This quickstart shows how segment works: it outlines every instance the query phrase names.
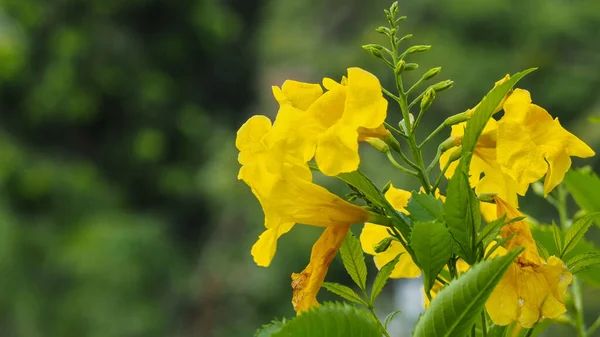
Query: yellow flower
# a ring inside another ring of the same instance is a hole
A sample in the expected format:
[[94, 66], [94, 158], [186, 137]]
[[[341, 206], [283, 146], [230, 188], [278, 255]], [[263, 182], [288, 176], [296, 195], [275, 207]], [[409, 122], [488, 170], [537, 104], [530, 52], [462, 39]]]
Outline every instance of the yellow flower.
[[[504, 226], [501, 231], [502, 237], [506, 238], [510, 235], [515, 234], [505, 245], [508, 250], [521, 246], [525, 248], [524, 252], [515, 260], [494, 290], [486, 303], [486, 308], [493, 322], [498, 325], [507, 325], [515, 321], [525, 328], [530, 328], [537, 322], [546, 318], [556, 318], [567, 311], [563, 301], [568, 286], [572, 281], [572, 276], [559, 258], [552, 256], [546, 261], [539, 256], [535, 242], [525, 221], [521, 220]], [[498, 216], [506, 214], [508, 220], [518, 217], [520, 213], [506, 202], [496, 197], [495, 199], [498, 209]], [[500, 255], [507, 250], [500, 248]]]
[[320, 289], [328, 270], [329, 265], [337, 253], [343, 242], [350, 228], [350, 224], [345, 226], [334, 226], [326, 228], [322, 235], [313, 246], [309, 263], [305, 269], [300, 273], [296, 273], [292, 274], [292, 284], [293, 292], [292, 303], [297, 313], [304, 311], [314, 306], [319, 306], [316, 297]]
[[353, 223], [363, 222], [368, 218], [366, 210], [350, 203], [329, 192], [324, 188], [313, 183], [311, 173], [303, 159], [292, 156], [283, 143], [273, 142], [271, 136], [273, 131], [269, 119], [263, 116], [253, 116], [240, 128], [236, 141], [236, 145], [240, 151], [239, 160], [242, 166], [238, 177], [248, 184], [261, 204], [265, 215], [265, 223], [266, 231], [262, 233], [253, 247], [251, 252], [256, 263], [261, 266], [268, 266], [276, 252], [277, 240], [280, 236], [291, 230], [295, 223], [326, 227], [333, 226], [346, 226]]
[[379, 80], [368, 72], [359, 68], [348, 68], [348, 78], [339, 83], [327, 78], [323, 79], [323, 86], [329, 90], [322, 94], [320, 85], [286, 81], [281, 89], [274, 87], [273, 92], [280, 105], [280, 109], [275, 124], [280, 139], [286, 139], [290, 142], [300, 144], [306, 162], [314, 156], [318, 166], [325, 175], [334, 176], [340, 173], [355, 171], [358, 167], [360, 160], [358, 153], [358, 141], [368, 137], [384, 137], [390, 133], [382, 126], [387, 114], [387, 101], [383, 96]]
[[571, 164], [571, 156], [585, 158], [595, 155], [594, 151], [582, 141], [562, 127], [558, 120], [553, 118], [546, 110], [532, 103], [529, 92], [521, 89], [516, 89], [504, 103], [504, 115], [500, 121], [498, 127], [497, 159], [504, 171], [519, 183], [529, 184], [538, 180], [546, 174], [543, 193], [547, 194], [562, 181]]
[[[417, 265], [413, 262], [412, 258], [406, 251], [400, 242], [393, 240], [386, 251], [380, 253], [376, 253], [373, 247], [384, 239], [390, 236], [386, 227], [379, 225], [369, 223], [365, 223], [360, 238], [362, 248], [367, 254], [374, 255], [374, 262], [379, 269], [392, 260], [399, 254], [403, 253], [400, 257], [390, 277], [395, 278], [412, 278], [420, 276], [421, 272]], [[386, 192], [385, 197], [395, 209], [401, 212], [408, 213], [404, 208], [408, 203], [412, 193], [392, 187]]]
[[[497, 154], [497, 138], [498, 122], [491, 118], [486, 125], [476, 145], [470, 166], [470, 184], [475, 187], [476, 194], [487, 193], [495, 193], [503, 199], [508, 201], [512, 205], [518, 207], [518, 195], [525, 195], [528, 187], [527, 183], [520, 184], [504, 172], [501, 166], [496, 160]], [[451, 136], [458, 139], [458, 146], [464, 135], [464, 129], [467, 123], [462, 123], [452, 126]], [[482, 203], [482, 210], [486, 219], [489, 220], [495, 212], [495, 207]], [[450, 149], [441, 156], [439, 165], [443, 168], [448, 161], [454, 149]], [[452, 162], [444, 175], [449, 179], [454, 175], [458, 162]]]

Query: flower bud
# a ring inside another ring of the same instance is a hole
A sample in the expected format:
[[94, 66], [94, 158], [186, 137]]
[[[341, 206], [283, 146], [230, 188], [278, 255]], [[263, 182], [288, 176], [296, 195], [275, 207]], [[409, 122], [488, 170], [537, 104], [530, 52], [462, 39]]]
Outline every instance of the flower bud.
[[388, 249], [391, 244], [392, 241], [397, 240], [393, 237], [390, 236], [383, 239], [383, 240], [373, 246], [374, 250], [376, 253], [380, 253], [384, 252]]
[[372, 146], [379, 151], [383, 153], [387, 153], [391, 151], [388, 145], [382, 140], [378, 138], [373, 137], [369, 137], [364, 140]]
[[435, 98], [435, 90], [432, 88], [428, 88], [421, 100], [420, 107], [421, 111], [425, 111], [430, 107], [433, 102]]
[[[402, 131], [406, 134], [408, 135], [409, 133], [404, 119], [402, 119], [398, 124], [401, 130]], [[410, 112], [409, 114], [409, 120], [411, 128], [414, 122], [414, 117]]]
[[433, 85], [432, 87], [436, 92], [440, 92], [448, 89], [452, 87], [454, 83], [452, 80], [447, 80], [443, 81]]
[[497, 193], [482, 193], [477, 196], [480, 201], [490, 203], [495, 203], [493, 197], [497, 195]]
[[396, 1], [391, 5], [390, 10], [391, 16], [395, 18], [398, 12], [398, 2]]
[[418, 64], [414, 63], [406, 63], [404, 69], [406, 71], [410, 71], [414, 70], [418, 68]]
[[408, 48], [405, 52], [407, 55], [415, 53], [428, 51], [431, 47], [430, 45], [415, 45], [417, 46], [412, 46]]
[[383, 58], [382, 54], [380, 50], [382, 49], [382, 46], [374, 44], [370, 44], [366, 45], [363, 45], [362, 48], [368, 51], [374, 56], [378, 58]]
[[427, 71], [422, 77], [423, 80], [428, 80], [436, 76], [440, 73], [441, 69], [441, 67], [435, 67], [437, 68], [433, 68]]
[[375, 30], [376, 32], [381, 34], [385, 34], [389, 36], [391, 32], [392, 31], [388, 28], [383, 26], [380, 26]]
[[399, 75], [404, 71], [406, 63], [404, 60], [399, 60], [396, 64], [394, 71], [396, 75]]

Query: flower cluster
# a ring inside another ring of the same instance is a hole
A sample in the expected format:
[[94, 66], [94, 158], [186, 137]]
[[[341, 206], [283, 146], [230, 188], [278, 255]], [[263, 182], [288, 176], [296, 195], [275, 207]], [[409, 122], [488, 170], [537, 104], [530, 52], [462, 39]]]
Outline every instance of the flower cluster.
[[340, 84], [326, 77], [323, 81], [324, 92], [320, 85], [290, 81], [286, 81], [281, 88], [273, 87], [273, 94], [281, 106], [274, 123], [264, 116], [252, 116], [237, 132], [236, 146], [240, 152], [238, 159], [241, 165], [238, 177], [248, 185], [260, 203], [265, 214], [265, 230], [252, 248], [252, 255], [259, 266], [269, 266], [275, 254], [278, 238], [292, 229], [296, 223], [326, 227], [321, 237], [314, 245], [309, 264], [303, 272], [293, 275], [294, 306], [297, 311], [302, 311], [316, 304], [316, 297], [331, 261], [345, 238], [351, 224], [365, 222], [368, 218], [368, 213], [364, 208], [351, 204], [312, 182], [312, 175], [307, 162], [314, 158], [321, 172], [327, 175], [336, 175], [343, 172], [355, 171], [359, 166], [358, 142], [368, 137], [386, 137], [389, 133], [383, 126], [387, 111], [387, 102], [383, 97], [379, 80], [373, 75], [359, 68], [350, 68]]
[[[393, 69], [398, 95], [386, 91], [374, 75], [360, 68], [349, 68], [340, 83], [325, 77], [321, 85], [288, 80], [280, 87], [273, 87], [273, 96], [280, 106], [274, 121], [263, 115], [253, 116], [238, 130], [236, 142], [241, 166], [238, 177], [247, 184], [262, 206], [265, 229], [250, 251], [257, 265], [268, 267], [275, 256], [278, 238], [299, 224], [323, 227], [323, 232], [312, 248], [308, 265], [300, 273], [292, 273], [292, 303], [297, 314], [318, 306], [317, 295], [324, 282], [329, 266], [339, 250], [346, 260], [344, 240], [352, 240], [364, 273], [360, 276], [357, 267], [351, 276], [361, 289], [365, 298], [340, 285], [333, 292], [356, 303], [363, 304], [374, 314], [373, 303], [388, 278], [414, 278], [423, 275], [427, 310], [425, 316], [436, 306], [435, 297], [451, 298], [445, 292], [458, 277], [473, 281], [484, 271], [499, 274], [490, 278], [486, 296], [478, 302], [496, 325], [504, 326], [515, 322], [527, 329], [544, 319], [555, 319], [566, 312], [564, 299], [575, 273], [562, 262], [567, 249], [559, 248], [558, 256], [542, 254], [526, 220], [519, 210], [519, 196], [524, 196], [531, 185], [543, 179], [543, 196], [547, 197], [563, 180], [571, 165], [571, 157], [587, 158], [596, 154], [589, 146], [567, 130], [543, 108], [533, 103], [529, 91], [512, 87], [531, 70], [503, 77], [477, 106], [450, 117], [419, 144], [414, 133], [438, 93], [451, 87], [454, 82], [447, 80], [431, 85], [411, 102], [409, 97], [419, 85], [439, 74], [439, 67], [429, 70], [406, 91], [403, 86], [402, 73], [416, 69], [418, 65], [404, 61], [409, 55], [429, 50], [429, 46], [413, 46], [400, 53], [400, 42], [412, 36], [396, 37], [397, 24], [405, 18], [397, 16], [397, 3], [386, 14], [390, 27], [378, 27], [378, 32], [389, 37], [391, 49], [373, 44], [363, 47]], [[395, 168], [418, 179], [422, 186], [420, 191], [409, 192], [388, 184], [380, 190], [358, 170], [361, 159], [357, 150], [362, 140], [384, 153]], [[347, 181], [352, 190], [346, 201], [313, 182], [313, 170]], [[439, 145], [436, 156], [428, 166], [424, 164], [422, 148], [445, 127], [451, 127], [450, 137]], [[366, 292], [366, 269], [360, 247], [373, 258], [379, 271], [370, 296]], [[386, 123], [388, 104], [384, 94], [399, 105], [402, 116], [397, 129]], [[352, 224], [363, 224], [359, 242], [349, 233]], [[442, 171], [433, 184], [430, 178], [431, 170], [439, 164]], [[394, 135], [400, 136], [411, 150], [411, 159]], [[449, 180], [448, 187], [442, 196], [439, 187], [444, 176]], [[403, 167], [393, 156], [398, 154], [409, 167]], [[485, 313], [481, 323], [484, 337], [487, 331]], [[352, 203], [357, 199], [365, 202], [363, 206]], [[488, 223], [482, 230], [481, 215]], [[419, 107], [417, 118], [410, 111]], [[505, 268], [490, 271], [492, 265]]]

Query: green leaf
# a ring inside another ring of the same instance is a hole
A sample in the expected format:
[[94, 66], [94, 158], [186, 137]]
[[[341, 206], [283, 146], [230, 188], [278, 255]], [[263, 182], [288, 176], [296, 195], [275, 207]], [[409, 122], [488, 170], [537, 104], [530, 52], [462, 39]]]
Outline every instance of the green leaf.
[[366, 290], [366, 286], [367, 270], [361, 245], [359, 241], [352, 232], [349, 232], [340, 249], [340, 253], [344, 267], [353, 280], [362, 290]]
[[563, 237], [561, 229], [556, 225], [553, 220], [551, 227], [555, 244], [556, 247], [558, 252], [561, 252], [563, 248], [563, 242], [562, 244]]
[[[392, 219], [394, 225], [406, 240], [410, 237], [411, 227], [407, 217], [403, 214], [395, 210], [390, 203], [386, 200], [384, 196], [370, 179], [361, 172], [357, 170], [352, 172], [339, 174], [337, 177], [345, 182], [365, 195], [369, 202], [376, 206], [383, 208], [388, 216]], [[308, 163], [312, 170], [318, 170], [316, 165]], [[412, 255], [412, 251], [408, 253]]]
[[425, 292], [429, 292], [435, 281], [437, 276], [446, 264], [452, 255], [452, 239], [448, 230], [444, 223], [435, 221], [426, 223], [422, 222], [416, 222], [412, 233], [411, 244], [416, 256], [418, 264], [423, 272], [424, 278], [424, 286]]
[[409, 214], [409, 216], [413, 221], [428, 222], [436, 220], [443, 220], [444, 215], [443, 212], [443, 202], [434, 196], [429, 194], [420, 193], [413, 191], [406, 208]]
[[[549, 254], [552, 255], [558, 256], [559, 253], [554, 246], [553, 242], [554, 242], [552, 231], [550, 225], [542, 225], [530, 224], [531, 231], [535, 240], [540, 242], [549, 250]], [[590, 268], [579, 271], [577, 277], [585, 281], [588, 286], [600, 287], [600, 268]], [[592, 243], [588, 242], [584, 238], [564, 257], [575, 256], [583, 253], [596, 252], [600, 252]], [[566, 257], [563, 261], [567, 261], [570, 259]]]
[[344, 285], [337, 283], [329, 282], [324, 282], [321, 286], [328, 291], [333, 293], [345, 299], [355, 303], [361, 304], [367, 306], [366, 302], [351, 288]]
[[494, 325], [488, 330], [487, 337], [504, 337], [507, 330], [508, 326], [502, 326]]
[[512, 233], [508, 236], [503, 238], [498, 238], [494, 239], [496, 242], [496, 244], [488, 251], [487, 252], [484, 258], [484, 259], [488, 259], [499, 247], [504, 246], [506, 242], [507, 242], [511, 239], [516, 235], [516, 233]]
[[[579, 207], [584, 210], [590, 213], [596, 212], [600, 212], [600, 178], [588, 168], [582, 168], [584, 169], [571, 170], [566, 173], [564, 180], [565, 185]], [[596, 221], [597, 225], [600, 225], [600, 222]]]
[[475, 109], [472, 116], [467, 123], [462, 143], [465, 163], [464, 167], [468, 168], [478, 139], [489, 120], [498, 106], [506, 95], [519, 80], [532, 71], [536, 70], [536, 68], [532, 68], [512, 75], [510, 79], [492, 89], [482, 100]]
[[479, 236], [479, 241], [482, 245], [485, 250], [489, 244], [498, 236], [501, 229], [505, 222], [506, 215], [503, 216], [495, 220], [490, 222], [480, 231]]
[[264, 325], [260, 329], [255, 332], [254, 337], [269, 337], [274, 333], [280, 330], [286, 322], [285, 317], [282, 321], [278, 321], [274, 320], [270, 324]]
[[400, 253], [402, 254], [397, 255], [394, 259], [383, 266], [379, 271], [374, 281], [371, 292], [370, 299], [370, 303], [373, 304], [383, 289], [395, 267], [400, 257], [404, 253]]
[[421, 317], [415, 328], [413, 337], [448, 336], [466, 336], [473, 325], [478, 320], [486, 302], [493, 290], [514, 260], [524, 250], [520, 248], [511, 251], [506, 255], [476, 264], [469, 270], [447, 286], [443, 288]]
[[401, 310], [396, 310], [387, 315], [384, 321], [384, 328], [387, 329], [389, 324], [391, 323], [394, 317], [398, 314], [402, 312]]
[[383, 332], [378, 324], [370, 314], [365, 311], [346, 304], [338, 303], [325, 303], [320, 306], [302, 313], [298, 316], [287, 323], [278, 331], [272, 334], [272, 337], [374, 337], [381, 337]]
[[476, 261], [475, 250], [475, 244], [476, 232], [479, 228], [481, 224], [481, 218], [479, 202], [474, 192], [471, 188], [465, 171], [458, 170], [448, 183], [446, 203], [444, 203], [445, 219], [451, 235], [455, 242], [458, 249], [456, 253], [468, 263], [472, 264]]
[[600, 266], [600, 251], [591, 252], [579, 254], [570, 259], [566, 264], [569, 270], [572, 274], [576, 274], [582, 271], [593, 267]]
[[576, 246], [576, 245], [581, 239], [596, 219], [600, 218], [600, 213], [594, 213], [582, 217], [575, 221], [569, 229], [565, 235], [565, 239], [563, 248], [560, 255], [561, 258]]
[[549, 257], [550, 256], [548, 251], [539, 240], [535, 240], [536, 245], [539, 255], [544, 259], [548, 259]]

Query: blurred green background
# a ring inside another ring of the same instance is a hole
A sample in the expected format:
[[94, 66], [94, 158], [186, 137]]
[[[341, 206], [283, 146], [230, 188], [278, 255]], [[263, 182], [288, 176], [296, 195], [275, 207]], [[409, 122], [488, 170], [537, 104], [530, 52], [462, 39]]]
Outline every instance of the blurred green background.
[[[248, 251], [262, 228], [262, 211], [247, 187], [236, 179], [238, 167], [234, 142], [236, 129], [252, 114], [275, 115], [277, 108], [269, 89], [289, 78], [318, 83], [325, 76], [339, 79], [349, 66], [360, 66], [376, 74], [390, 88], [391, 72], [359, 47], [364, 44], [386, 42], [373, 29], [385, 24], [381, 9], [389, 7], [389, 1], [330, 0], [282, 1], [240, 0], [50, 0], [0, 0], [0, 337], [74, 336], [251, 336], [258, 327], [276, 317], [292, 317], [290, 273], [301, 271], [308, 261], [310, 247], [322, 230], [301, 225], [282, 238], [277, 256], [269, 269], [256, 267]], [[535, 66], [541, 68], [519, 84], [532, 92], [533, 99], [598, 151], [600, 147], [599, 127], [587, 121], [587, 116], [600, 115], [600, 43], [600, 3], [596, 0], [447, 0], [400, 1], [400, 13], [409, 17], [401, 27], [415, 36], [410, 43], [434, 45], [429, 53], [414, 58], [422, 70], [442, 65], [441, 79], [454, 79], [456, 87], [439, 95], [422, 124], [422, 136], [450, 115], [474, 106], [501, 76]], [[393, 175], [395, 185], [409, 189], [417, 186], [384, 165], [384, 157], [367, 150], [361, 167], [380, 185]], [[555, 212], [535, 196], [528, 196], [521, 207], [545, 222], [555, 217]], [[600, 311], [598, 288], [586, 287], [586, 304], [588, 325]], [[346, 282], [339, 259], [334, 261], [327, 280]], [[389, 287], [380, 307], [391, 310], [394, 287]], [[343, 187], [329, 179], [318, 178], [335, 192], [344, 193]], [[400, 119], [395, 106], [388, 113], [393, 124]], [[577, 162], [598, 166], [598, 158]], [[404, 325], [397, 329], [409, 333], [412, 326]]]

